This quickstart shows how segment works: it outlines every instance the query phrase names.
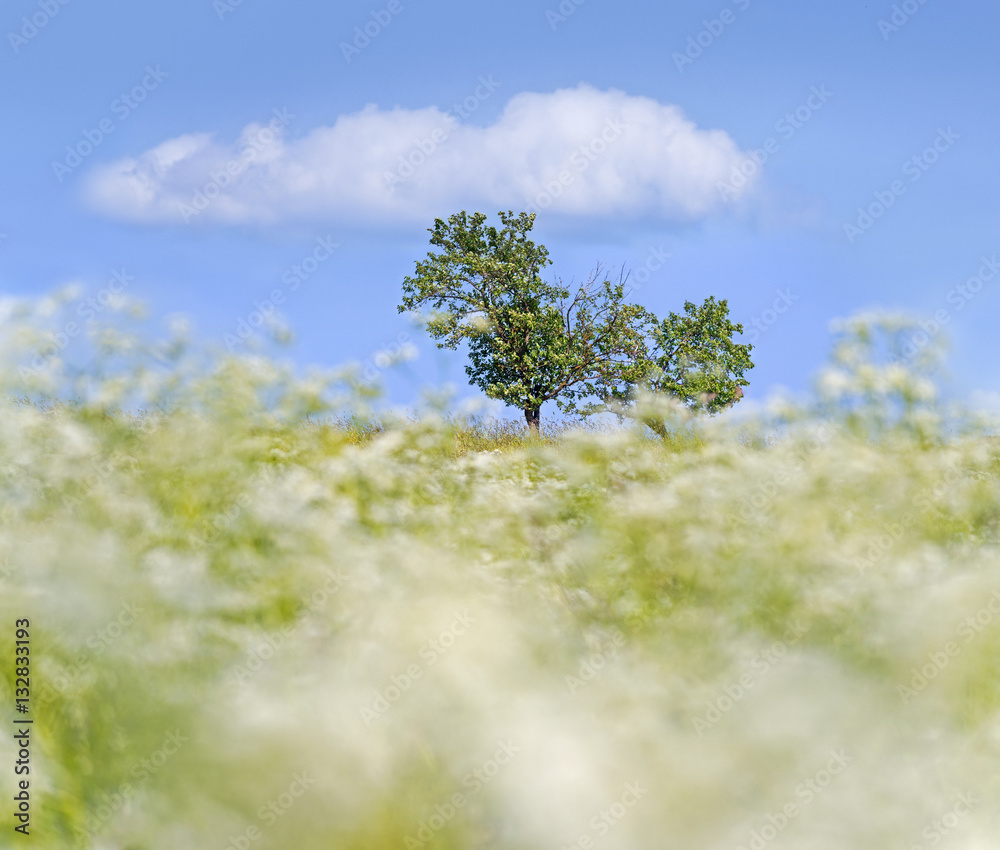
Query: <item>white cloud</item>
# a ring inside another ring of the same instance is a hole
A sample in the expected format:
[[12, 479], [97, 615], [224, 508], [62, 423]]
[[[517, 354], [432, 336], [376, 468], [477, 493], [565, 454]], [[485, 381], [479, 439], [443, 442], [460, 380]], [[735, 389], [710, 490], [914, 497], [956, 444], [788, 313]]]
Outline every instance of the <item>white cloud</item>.
[[122, 159], [94, 170], [86, 182], [87, 199], [96, 209], [123, 219], [151, 223], [269, 223], [286, 221], [373, 222], [421, 222], [465, 208], [535, 210], [600, 220], [645, 218], [686, 222], [706, 217], [726, 205], [719, 187], [747, 157], [724, 131], [698, 129], [676, 106], [583, 85], [546, 94], [524, 92], [513, 97], [495, 122], [486, 128], [465, 123], [436, 108], [381, 110], [373, 104], [294, 140], [286, 140], [286, 126], [292, 118], [247, 126], [235, 144], [220, 143], [213, 134], [190, 134], [171, 139], [133, 158]]

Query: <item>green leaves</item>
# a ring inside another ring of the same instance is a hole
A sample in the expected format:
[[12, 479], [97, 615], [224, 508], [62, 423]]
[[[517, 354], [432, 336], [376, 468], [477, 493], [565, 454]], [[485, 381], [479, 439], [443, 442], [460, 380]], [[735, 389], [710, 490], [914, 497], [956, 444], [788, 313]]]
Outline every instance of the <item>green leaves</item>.
[[[523, 410], [531, 430], [536, 430], [542, 403], [554, 400], [563, 412], [584, 414], [604, 409], [613, 402], [628, 409], [638, 388], [675, 395], [690, 405], [716, 411], [739, 399], [744, 371], [751, 368], [748, 345], [737, 345], [730, 337], [743, 329], [729, 321], [727, 302], [709, 298], [700, 308], [688, 301], [684, 317], [673, 313], [662, 322], [643, 307], [625, 303], [624, 282], [612, 283], [599, 266], [574, 294], [559, 281], [549, 284], [542, 280], [541, 272], [550, 262], [547, 249], [530, 241], [535, 214], [499, 212], [502, 229], [486, 225], [486, 215], [462, 211], [445, 220], [435, 219], [430, 242], [441, 250], [416, 263], [415, 276], [404, 278], [401, 311], [425, 311], [428, 332], [442, 348], [456, 349], [462, 341], [468, 344], [470, 364], [466, 369], [470, 381], [487, 395]], [[577, 406], [586, 398], [599, 398], [604, 405]]]
[[540, 270], [550, 263], [546, 248], [534, 245], [526, 236], [533, 226], [534, 216], [528, 214], [500, 213], [503, 230], [485, 226], [486, 216], [480, 213], [469, 216], [464, 211], [450, 217], [447, 223], [437, 218], [431, 232], [431, 244], [442, 249], [439, 253], [428, 253], [426, 261], [416, 263], [416, 275], [404, 279], [402, 303], [398, 312], [411, 311], [430, 307], [436, 314], [428, 324], [428, 330], [442, 347], [455, 348], [462, 340], [478, 333], [475, 328], [463, 321], [479, 313], [492, 322], [499, 311], [536, 311], [543, 301], [560, 297], [561, 290], [543, 283]]
[[685, 301], [685, 315], [671, 313], [653, 329], [654, 344], [653, 354], [656, 370], [648, 377], [648, 389], [673, 395], [692, 408], [716, 412], [738, 401], [742, 396], [742, 387], [750, 383], [743, 375], [754, 367], [749, 355], [753, 345], [734, 343], [732, 336], [743, 331], [743, 326], [730, 321], [727, 300], [716, 301], [711, 295], [701, 306]]

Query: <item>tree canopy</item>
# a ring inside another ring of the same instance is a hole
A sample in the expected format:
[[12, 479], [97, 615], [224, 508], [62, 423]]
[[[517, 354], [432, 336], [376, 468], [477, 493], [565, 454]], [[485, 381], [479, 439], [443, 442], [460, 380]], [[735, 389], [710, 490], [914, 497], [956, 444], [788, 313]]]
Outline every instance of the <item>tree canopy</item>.
[[732, 342], [732, 334], [742, 332], [742, 327], [729, 321], [727, 302], [710, 298], [699, 307], [688, 301], [684, 317], [673, 313], [662, 322], [642, 306], [627, 303], [624, 276], [612, 283], [599, 265], [574, 293], [557, 278], [550, 284], [540, 274], [550, 262], [547, 249], [528, 238], [536, 217], [530, 213], [499, 212], [502, 229], [487, 225], [485, 214], [460, 212], [445, 221], [436, 218], [429, 243], [441, 250], [416, 263], [415, 275], [404, 278], [401, 311], [419, 312], [439, 347], [453, 349], [466, 341], [471, 364], [465, 368], [470, 380], [488, 396], [522, 409], [531, 432], [539, 433], [541, 404], [553, 400], [563, 412], [584, 412], [579, 403], [590, 398], [627, 410], [638, 388], [669, 394], [713, 412], [738, 400], [750, 363], [750, 346]]

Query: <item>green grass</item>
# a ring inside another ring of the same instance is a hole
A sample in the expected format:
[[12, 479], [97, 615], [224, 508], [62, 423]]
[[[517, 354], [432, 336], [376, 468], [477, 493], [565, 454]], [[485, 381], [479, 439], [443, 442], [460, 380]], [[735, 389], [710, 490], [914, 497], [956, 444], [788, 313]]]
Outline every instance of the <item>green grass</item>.
[[[472, 452], [503, 452], [527, 448], [532, 445], [557, 446], [562, 435], [571, 430], [581, 430], [592, 433], [607, 433], [617, 430], [613, 424], [564, 419], [543, 423], [540, 438], [531, 439], [526, 423], [521, 421], [477, 415], [463, 417], [447, 416], [440, 423], [443, 433], [449, 435], [454, 442], [452, 456], [456, 457]], [[354, 445], [367, 445], [373, 440], [388, 433], [393, 424], [393, 418], [371, 415], [362, 417], [355, 414], [342, 414], [317, 421], [310, 421], [305, 427], [326, 430], [332, 438]], [[414, 424], [419, 418], [419, 413], [411, 412], [404, 421]], [[682, 445], [684, 438], [678, 437]]]

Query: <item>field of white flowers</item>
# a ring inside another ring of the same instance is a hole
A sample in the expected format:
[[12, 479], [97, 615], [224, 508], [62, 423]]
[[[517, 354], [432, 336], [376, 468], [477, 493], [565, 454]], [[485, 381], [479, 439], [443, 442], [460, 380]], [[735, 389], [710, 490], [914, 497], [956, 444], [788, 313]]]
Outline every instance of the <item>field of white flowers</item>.
[[[566, 432], [557, 439], [500, 451], [456, 451], [456, 428], [434, 415], [393, 422], [360, 442], [322, 417], [366, 404], [349, 372], [300, 378], [265, 357], [213, 360], [189, 349], [181, 335], [156, 345], [120, 326], [58, 348], [46, 334], [65, 326], [58, 302], [4, 305], [0, 319], [0, 643], [2, 846], [144, 849], [619, 848], [706, 850], [780, 848], [995, 848], [1000, 834], [1000, 452], [980, 422], [937, 404], [926, 371], [930, 347], [886, 366], [886, 348], [907, 342], [908, 325], [861, 318], [849, 323], [811, 402], [774, 404], [758, 417], [692, 421], [671, 410], [675, 439], [664, 444], [630, 428]], [[14, 622], [31, 623], [31, 837], [14, 835]], [[73, 404], [40, 402], [42, 392], [74, 399]]]

